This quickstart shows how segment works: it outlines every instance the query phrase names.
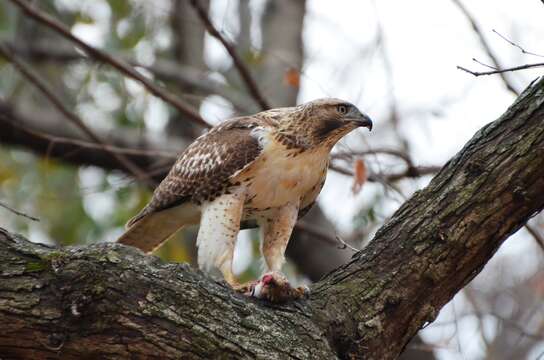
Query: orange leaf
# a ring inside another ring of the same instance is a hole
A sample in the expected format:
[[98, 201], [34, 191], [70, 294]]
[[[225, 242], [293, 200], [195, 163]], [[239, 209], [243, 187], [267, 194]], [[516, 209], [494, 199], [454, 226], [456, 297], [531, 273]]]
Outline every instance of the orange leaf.
[[354, 194], [358, 194], [361, 190], [363, 186], [367, 179], [367, 171], [366, 166], [363, 160], [361, 159], [357, 159], [354, 163], [354, 182], [352, 186], [352, 191]]
[[300, 73], [294, 68], [290, 68], [285, 72], [284, 77], [284, 84], [297, 88], [300, 86]]

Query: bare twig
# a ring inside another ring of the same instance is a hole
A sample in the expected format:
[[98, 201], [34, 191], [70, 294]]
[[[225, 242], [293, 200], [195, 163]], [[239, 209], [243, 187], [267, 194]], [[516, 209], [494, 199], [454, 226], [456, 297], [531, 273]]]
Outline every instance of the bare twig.
[[1, 202], [0, 203], [0, 207], [2, 207], [11, 212], [19, 216], [20, 216], [24, 217], [33, 221], [39, 222], [40, 220], [37, 218], [24, 213], [14, 209], [5, 204]]
[[387, 155], [394, 156], [404, 161], [408, 167], [413, 167], [414, 165], [412, 160], [409, 155], [404, 152], [400, 150], [384, 148], [377, 148], [361, 151], [346, 152], [333, 154], [331, 157], [333, 159], [344, 159], [346, 158], [351, 159], [355, 156], [359, 157], [363, 156], [381, 154]]
[[473, 71], [461, 66], [457, 66], [457, 69], [464, 71], [473, 75], [477, 77], [477, 76], [488, 75], [497, 74], [501, 74], [506, 72], [510, 72], [527, 69], [540, 67], [544, 67], [544, 63], [535, 63], [531, 64], [526, 64], [509, 68], [502, 69], [498, 70], [487, 71], [481, 72]]
[[[398, 181], [405, 178], [416, 178], [424, 176], [436, 174], [441, 168], [440, 166], [413, 166], [412, 168], [408, 168], [402, 172], [385, 174], [377, 174], [375, 173], [368, 176], [367, 180], [371, 182], [393, 182]], [[354, 176], [353, 171], [341, 167], [334, 164], [330, 164], [329, 169], [344, 175], [350, 176]]]
[[492, 31], [500, 37], [505, 41], [511, 45], [517, 48], [524, 54], [531, 55], [539, 57], [544, 57], [544, 55], [538, 54], [533, 52], [527, 51], [522, 47], [518, 44], [514, 43], [513, 41], [509, 39], [505, 36], [493, 29]]
[[97, 60], [110, 65], [122, 73], [138, 82], [154, 95], [175, 107], [179, 111], [192, 121], [202, 126], [209, 127], [210, 125], [194, 110], [187, 104], [178, 98], [167, 92], [151, 82], [141, 74], [123, 61], [112, 56], [107, 53], [88, 44], [72, 34], [66, 26], [47, 14], [44, 13], [30, 5], [25, 0], [9, 0], [23, 10], [26, 14], [59, 34], [74, 43], [89, 56]]
[[[497, 70], [496, 74], [500, 74], [500, 76], [506, 88], [511, 92], [517, 96], [519, 96], [519, 92], [507, 77], [503, 73], [507, 71], [501, 71], [502, 67], [500, 65], [498, 60], [484, 36], [483, 32], [472, 15], [463, 4], [460, 0], [451, 0], [459, 9], [463, 14], [470, 24], [473, 30], [477, 36], [484, 50]], [[459, 66], [457, 67], [460, 69], [469, 72], [476, 76], [476, 73], [468, 70]], [[478, 75], [488, 75], [483, 73], [482, 73]]]
[[[41, 77], [33, 71], [25, 64], [7, 50], [4, 46], [0, 45], [0, 54], [13, 64], [22, 75], [41, 91], [48, 100], [72, 123], [76, 126], [92, 140], [96, 143], [102, 146], [105, 151], [109, 151], [105, 147], [106, 145], [75, 113], [71, 112], [53, 92]], [[152, 185], [154, 184], [145, 173], [141, 169], [122, 154], [111, 152], [111, 155], [121, 164], [138, 178]]]
[[254, 99], [260, 105], [263, 110], [269, 109], [270, 107], [260, 91], [255, 81], [252, 77], [247, 67], [235, 51], [234, 46], [227, 41], [213, 25], [206, 11], [199, 2], [198, 0], [191, 0], [191, 4], [195, 9], [200, 19], [211, 36], [215, 37], [224, 47], [232, 58], [233, 62], [246, 86]]
[[355, 252], [361, 251], [358, 249], [346, 243], [341, 237], [337, 235], [335, 238], [340, 244], [338, 247], [338, 249], [345, 249], [347, 248]]
[[500, 70], [495, 67], [487, 64], [475, 58], [473, 58], [472, 61], [476, 62], [476, 63], [493, 70]]

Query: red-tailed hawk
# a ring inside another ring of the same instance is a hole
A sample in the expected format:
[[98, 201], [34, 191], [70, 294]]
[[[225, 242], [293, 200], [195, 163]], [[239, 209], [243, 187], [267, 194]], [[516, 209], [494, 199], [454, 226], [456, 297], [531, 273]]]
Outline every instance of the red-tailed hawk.
[[[151, 200], [142, 211], [127, 223], [127, 231], [120, 237], [119, 242], [139, 248], [147, 253], [153, 251], [178, 230], [187, 225], [200, 223], [197, 241], [199, 267], [205, 270], [219, 269], [228, 283], [235, 287], [239, 286], [231, 270], [236, 238], [241, 226], [245, 227], [254, 222], [262, 231], [261, 250], [268, 272], [250, 288], [251, 295], [272, 300], [296, 297], [300, 290], [291, 289], [287, 281], [280, 273], [287, 244], [296, 221], [308, 211], [314, 203], [325, 181], [331, 149], [340, 138], [358, 127], [372, 128], [372, 120], [350, 103], [336, 99], [328, 98], [313, 101], [294, 107], [273, 109], [250, 116], [235, 118], [223, 122], [195, 140], [180, 156], [166, 177], [156, 189]], [[269, 291], [271, 287], [283, 289], [278, 293]]]

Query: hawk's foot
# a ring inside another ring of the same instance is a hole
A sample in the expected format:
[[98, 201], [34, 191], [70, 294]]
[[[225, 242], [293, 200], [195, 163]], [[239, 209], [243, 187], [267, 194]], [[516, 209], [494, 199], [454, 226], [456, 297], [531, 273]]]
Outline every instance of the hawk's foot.
[[278, 272], [269, 272], [262, 275], [260, 279], [252, 283], [244, 293], [245, 295], [265, 300], [276, 303], [283, 303], [307, 297], [309, 294], [309, 289], [306, 287], [292, 287], [286, 277], [282, 274]]
[[248, 294], [255, 281], [250, 281], [242, 284], [236, 283], [230, 284], [233, 290], [240, 293], [244, 294]]

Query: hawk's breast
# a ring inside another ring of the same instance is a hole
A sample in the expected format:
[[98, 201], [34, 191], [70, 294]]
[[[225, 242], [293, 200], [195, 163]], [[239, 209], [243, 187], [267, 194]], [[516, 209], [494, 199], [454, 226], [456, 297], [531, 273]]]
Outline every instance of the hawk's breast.
[[[319, 192], [320, 187], [325, 178], [328, 164], [329, 152], [326, 148], [309, 149], [301, 152], [300, 149], [289, 149], [284, 145], [275, 140], [270, 134], [266, 134], [265, 144], [261, 155], [247, 168], [236, 176], [235, 179], [248, 187], [246, 191], [247, 206], [258, 211], [282, 206], [289, 202], [301, 200], [300, 209], [306, 206], [313, 201]], [[316, 194], [310, 199], [307, 194]]]

